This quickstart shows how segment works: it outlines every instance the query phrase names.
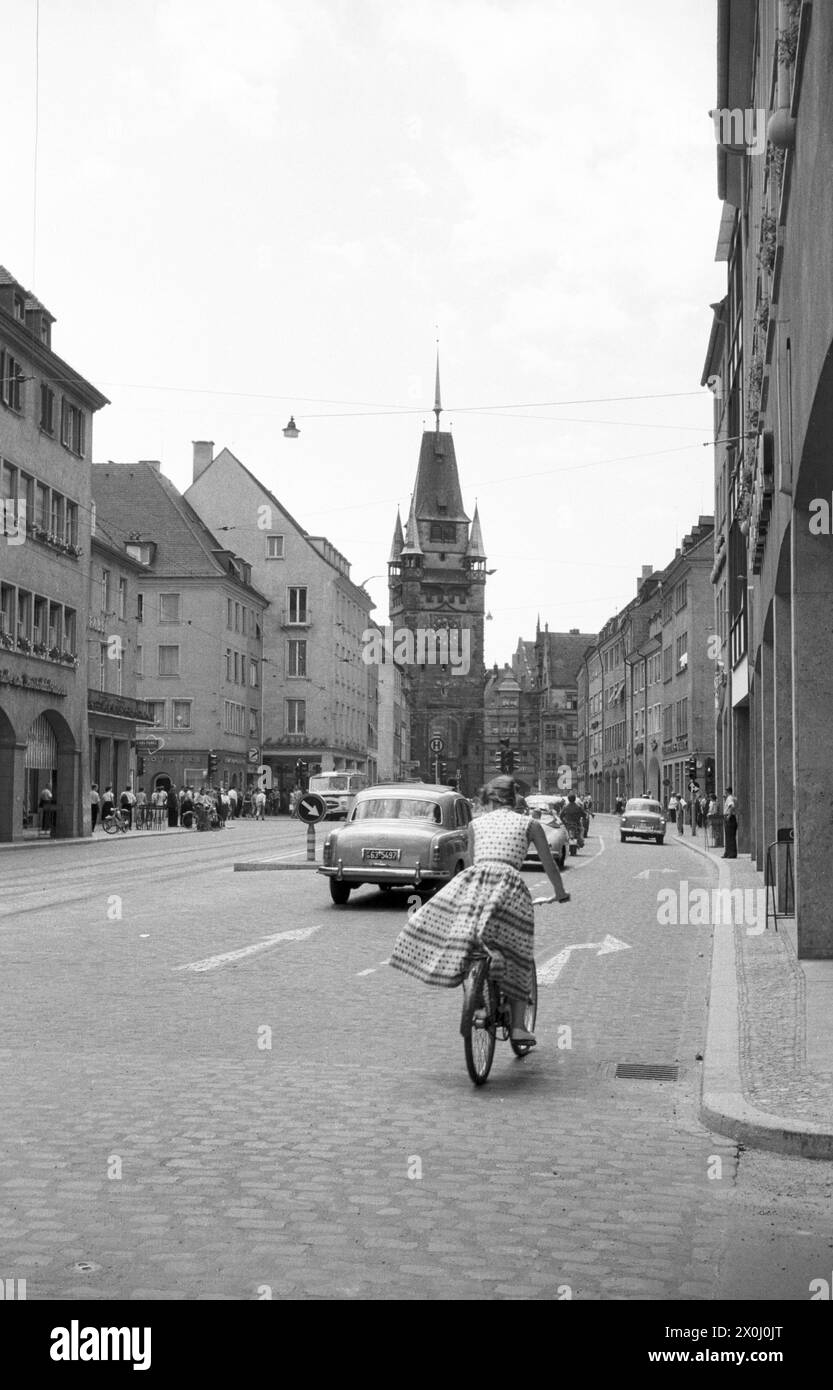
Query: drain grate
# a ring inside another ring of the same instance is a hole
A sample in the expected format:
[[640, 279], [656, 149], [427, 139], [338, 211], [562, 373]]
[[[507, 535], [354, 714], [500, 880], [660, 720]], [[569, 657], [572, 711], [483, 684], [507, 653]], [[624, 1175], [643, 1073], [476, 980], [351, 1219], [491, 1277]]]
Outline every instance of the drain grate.
[[616, 1064], [615, 1079], [628, 1079], [658, 1081], [676, 1081], [679, 1076], [679, 1065], [673, 1064], [621, 1063]]

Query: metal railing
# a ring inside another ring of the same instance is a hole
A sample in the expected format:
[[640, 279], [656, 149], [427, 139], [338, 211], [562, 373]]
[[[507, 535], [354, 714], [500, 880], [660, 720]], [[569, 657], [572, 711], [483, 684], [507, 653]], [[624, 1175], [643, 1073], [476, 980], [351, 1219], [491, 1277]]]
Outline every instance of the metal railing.
[[[795, 886], [793, 856], [794, 831], [790, 828], [778, 830], [778, 839], [767, 847], [765, 867], [766, 917], [767, 929], [771, 917], [777, 932], [779, 917], [795, 917]], [[782, 855], [783, 850], [783, 872], [780, 872]]]

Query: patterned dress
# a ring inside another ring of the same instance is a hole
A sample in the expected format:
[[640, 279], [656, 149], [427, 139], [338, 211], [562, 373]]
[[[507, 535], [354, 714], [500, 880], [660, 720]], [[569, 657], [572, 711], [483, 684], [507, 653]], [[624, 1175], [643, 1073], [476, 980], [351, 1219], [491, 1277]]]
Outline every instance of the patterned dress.
[[519, 871], [528, 850], [528, 828], [531, 818], [509, 809], [498, 809], [474, 820], [474, 864], [452, 879], [408, 919], [393, 948], [390, 965], [428, 984], [453, 988], [463, 983], [472, 950], [480, 943], [503, 954], [506, 962], [502, 985], [506, 995], [526, 999], [531, 988], [534, 965], [534, 910], [530, 893]]

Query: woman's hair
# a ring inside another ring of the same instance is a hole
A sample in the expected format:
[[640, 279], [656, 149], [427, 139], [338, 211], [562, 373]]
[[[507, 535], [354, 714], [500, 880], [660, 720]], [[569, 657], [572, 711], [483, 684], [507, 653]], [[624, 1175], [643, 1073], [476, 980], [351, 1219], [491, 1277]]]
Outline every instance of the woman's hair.
[[514, 780], [506, 775], [491, 780], [481, 791], [481, 801], [483, 805], [503, 805], [514, 808], [516, 801], [516, 789]]

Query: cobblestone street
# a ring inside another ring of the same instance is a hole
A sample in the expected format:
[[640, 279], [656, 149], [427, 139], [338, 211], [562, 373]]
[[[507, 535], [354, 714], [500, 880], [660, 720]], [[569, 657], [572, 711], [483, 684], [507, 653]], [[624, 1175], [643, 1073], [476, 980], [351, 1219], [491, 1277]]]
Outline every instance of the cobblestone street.
[[[554, 984], [541, 984], [537, 1051], [521, 1062], [500, 1044], [491, 1078], [479, 1091], [467, 1079], [459, 1030], [460, 991], [428, 991], [384, 964], [407, 909], [407, 896], [362, 889], [345, 908], [332, 907], [325, 881], [315, 873], [233, 873], [234, 860], [304, 854], [304, 830], [295, 822], [240, 823], [222, 835], [119, 839], [7, 852], [0, 943], [5, 1002], [0, 1035], [6, 1127], [0, 1219], [4, 1277], [26, 1279], [28, 1299], [362, 1298], [807, 1299], [811, 1279], [829, 1276], [833, 1259], [832, 1164], [743, 1152], [698, 1122], [699, 1055], [703, 1049], [710, 928], [657, 926], [657, 887], [708, 880], [709, 867], [669, 837], [666, 847], [619, 845], [613, 818], [596, 817], [594, 837], [566, 872], [572, 903], [538, 909], [537, 958], [540, 969], [568, 946], [576, 946]], [[616, 1079], [618, 1062], [679, 1064], [677, 1082]], [[602, 954], [592, 949], [609, 933], [626, 947]]]

